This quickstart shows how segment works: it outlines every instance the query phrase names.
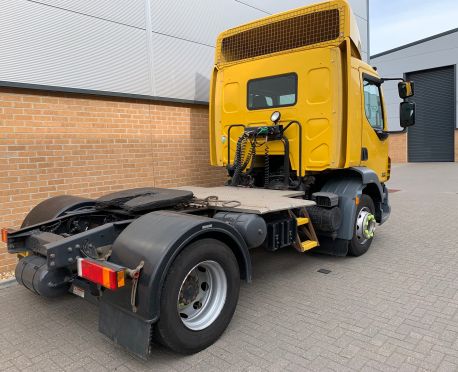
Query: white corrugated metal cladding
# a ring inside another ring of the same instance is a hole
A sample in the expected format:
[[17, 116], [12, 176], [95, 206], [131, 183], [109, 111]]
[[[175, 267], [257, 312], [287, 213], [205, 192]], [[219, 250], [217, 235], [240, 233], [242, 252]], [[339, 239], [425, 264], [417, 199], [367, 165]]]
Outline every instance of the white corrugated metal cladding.
[[[96, 0], [2, 0], [0, 15], [0, 85], [37, 85], [52, 89], [85, 90], [203, 102], [208, 100], [209, 77], [214, 59], [214, 46], [217, 35], [223, 30], [267, 15], [315, 2], [307, 0]], [[359, 25], [362, 39], [364, 58], [367, 58], [368, 44], [368, 14], [367, 0], [350, 0]]]

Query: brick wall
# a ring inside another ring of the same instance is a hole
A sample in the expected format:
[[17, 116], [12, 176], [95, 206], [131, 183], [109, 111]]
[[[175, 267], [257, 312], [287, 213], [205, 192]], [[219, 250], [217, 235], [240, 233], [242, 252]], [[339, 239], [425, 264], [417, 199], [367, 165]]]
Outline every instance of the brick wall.
[[390, 134], [389, 139], [389, 155], [391, 159], [392, 163], [403, 163], [407, 162], [407, 134]]
[[[225, 179], [225, 170], [209, 166], [208, 131], [208, 107], [100, 97], [71, 94], [62, 94], [2, 88], [0, 92], [0, 157], [1, 161], [0, 184], [0, 227], [18, 227], [26, 214], [34, 205], [47, 198], [61, 194], [83, 195], [93, 197], [121, 189], [147, 186], [166, 187], [182, 185], [221, 185]], [[14, 269], [15, 257], [6, 253], [5, 246], [0, 245], [0, 272]]]

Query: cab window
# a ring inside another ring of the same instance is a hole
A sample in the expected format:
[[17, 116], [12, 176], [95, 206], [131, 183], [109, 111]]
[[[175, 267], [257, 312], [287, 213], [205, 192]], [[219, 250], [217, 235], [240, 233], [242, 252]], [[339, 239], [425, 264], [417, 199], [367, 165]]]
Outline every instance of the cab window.
[[364, 99], [365, 113], [368, 121], [373, 128], [383, 130], [384, 127], [383, 112], [381, 100], [380, 86], [376, 83], [365, 79], [363, 85], [364, 83]]
[[248, 90], [247, 105], [248, 109], [251, 110], [290, 106], [295, 105], [297, 98], [297, 75], [293, 73], [289, 74], [268, 77], [250, 80], [248, 83], [247, 92]]

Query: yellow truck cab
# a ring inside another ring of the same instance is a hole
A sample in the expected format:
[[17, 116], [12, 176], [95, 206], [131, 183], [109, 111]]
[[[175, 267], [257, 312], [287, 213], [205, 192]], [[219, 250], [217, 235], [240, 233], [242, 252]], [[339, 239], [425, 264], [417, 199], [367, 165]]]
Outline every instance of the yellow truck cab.
[[[354, 16], [346, 0], [333, 0], [271, 16], [225, 31], [218, 37], [211, 85], [209, 126], [211, 165], [228, 167], [228, 185], [274, 189], [299, 189], [304, 191], [306, 198], [315, 199], [320, 196], [314, 193], [331, 193], [338, 196], [343, 219], [342, 227], [333, 236], [322, 231], [320, 246], [324, 247], [326, 238], [331, 237], [333, 247], [342, 239], [342, 252], [347, 252], [346, 245], [350, 242], [349, 252], [357, 256], [367, 251], [376, 225], [367, 221], [385, 222], [390, 210], [385, 183], [390, 177], [390, 160], [388, 154], [387, 118], [381, 86], [383, 82], [376, 70], [362, 60], [360, 36]], [[403, 101], [401, 115], [404, 119], [401, 124], [406, 127], [414, 122], [414, 108], [412, 103]], [[355, 221], [360, 208], [364, 203], [361, 226], [368, 234], [355, 232]], [[402, 81], [398, 87], [405, 92], [413, 93], [411, 83]]]

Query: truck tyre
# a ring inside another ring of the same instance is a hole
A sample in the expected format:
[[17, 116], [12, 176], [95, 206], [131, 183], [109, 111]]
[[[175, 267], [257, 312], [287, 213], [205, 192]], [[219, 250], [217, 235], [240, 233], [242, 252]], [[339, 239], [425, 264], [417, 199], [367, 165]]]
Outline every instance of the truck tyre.
[[215, 342], [224, 331], [232, 319], [238, 300], [240, 284], [240, 275], [239, 268], [236, 258], [230, 248], [220, 241], [213, 239], [202, 239], [190, 244], [177, 257], [171, 266], [164, 281], [160, 303], [160, 318], [155, 327], [155, 334], [160, 343], [176, 352], [183, 354], [190, 354], [198, 352], [206, 348]]
[[375, 209], [373, 201], [370, 196], [364, 194], [360, 197], [360, 201], [357, 209], [355, 221], [353, 238], [349, 242], [348, 254], [352, 256], [360, 256], [368, 251], [373, 239], [376, 224], [375, 215]]

